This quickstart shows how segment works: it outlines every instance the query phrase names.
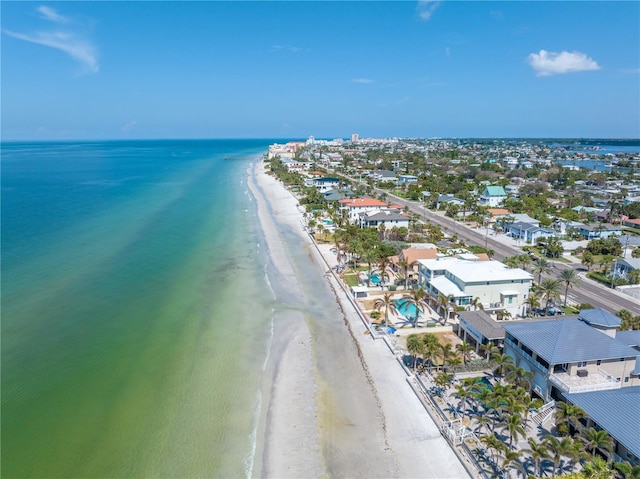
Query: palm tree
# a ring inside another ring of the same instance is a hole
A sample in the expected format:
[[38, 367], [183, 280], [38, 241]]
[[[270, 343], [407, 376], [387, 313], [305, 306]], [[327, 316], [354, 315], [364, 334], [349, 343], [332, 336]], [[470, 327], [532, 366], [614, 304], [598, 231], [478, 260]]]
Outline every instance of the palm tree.
[[505, 422], [504, 427], [508, 432], [510, 438], [509, 447], [512, 448], [513, 442], [514, 439], [518, 440], [519, 436], [524, 436], [526, 433], [522, 422], [522, 418], [519, 413], [509, 414]]
[[496, 373], [500, 376], [504, 376], [505, 371], [508, 366], [513, 363], [513, 358], [506, 354], [497, 354], [492, 357], [492, 359], [496, 367]]
[[404, 282], [404, 289], [406, 290], [408, 286], [407, 287], [408, 281], [408, 270], [409, 266], [407, 262], [408, 261], [401, 259], [403, 260], [398, 260], [397, 265], [401, 268], [403, 272]]
[[522, 269], [526, 271], [527, 270], [527, 266], [531, 264], [532, 263], [532, 259], [529, 254], [524, 253], [516, 256], [518, 260], [519, 264]]
[[589, 456], [585, 456], [584, 443], [577, 438], [572, 441], [571, 447], [567, 450], [566, 455], [571, 461], [571, 473], [573, 473], [575, 469], [576, 464], [582, 459]]
[[448, 318], [449, 320], [450, 309], [454, 299], [453, 295], [445, 295], [439, 292], [437, 302], [438, 307], [442, 310], [442, 314], [444, 319], [444, 325], [446, 325]]
[[581, 434], [584, 441], [586, 449], [592, 452], [592, 457], [595, 457], [596, 450], [600, 449], [607, 452], [606, 453], [610, 456], [613, 449], [613, 440], [605, 430], [597, 430], [592, 427], [582, 429]]
[[505, 449], [502, 454], [503, 454], [503, 460], [502, 467], [505, 471], [508, 467], [512, 467], [522, 474], [523, 478], [526, 478], [526, 471], [523, 465], [519, 460], [521, 455], [519, 451], [514, 451]]
[[428, 303], [428, 294], [425, 289], [424, 286], [420, 286], [417, 290], [413, 290], [409, 293], [404, 295], [403, 298], [406, 299], [406, 304], [415, 305], [416, 309], [416, 317], [414, 323], [414, 327], [417, 323], [420, 313], [427, 311], [431, 311], [431, 308]]
[[450, 343], [447, 343], [440, 346], [440, 355], [442, 359], [442, 367], [444, 368], [452, 357], [456, 355], [455, 354]]
[[378, 258], [378, 263], [376, 269], [373, 271], [378, 274], [380, 278], [382, 284], [384, 284], [385, 280], [390, 278], [390, 275], [393, 271], [391, 267], [391, 260], [387, 257]]
[[474, 307], [474, 311], [480, 309], [478, 310], [484, 311], [484, 307], [479, 297], [475, 297], [470, 303], [470, 307]]
[[491, 341], [484, 345], [480, 345], [480, 349], [488, 360], [491, 360], [494, 354], [499, 354], [500, 351], [498, 347]]
[[555, 477], [561, 461], [562, 457], [569, 453], [572, 446], [572, 441], [569, 437], [565, 437], [559, 440], [559, 439], [551, 435], [545, 436], [545, 440], [549, 449], [553, 454], [553, 460], [554, 466], [553, 473], [553, 477]]
[[530, 312], [534, 311], [540, 307], [540, 299], [538, 295], [533, 293], [531, 293], [525, 301], [525, 303], [527, 306], [527, 314], [532, 313]]
[[564, 303], [563, 306], [566, 307], [568, 294], [568, 290], [574, 286], [579, 284], [579, 277], [576, 271], [572, 269], [566, 269], [561, 272], [559, 276], [561, 281], [563, 281], [565, 285]]
[[506, 379], [517, 387], [526, 387], [527, 390], [530, 390], [531, 386], [531, 382], [534, 377], [534, 373], [525, 369], [520, 366], [516, 367], [511, 367], [505, 378]]
[[532, 271], [534, 274], [538, 274], [538, 284], [541, 284], [541, 279], [543, 274], [547, 274], [551, 272], [552, 266], [549, 261], [544, 258], [540, 258], [533, 262], [533, 266]]
[[437, 336], [431, 333], [423, 334], [423, 350], [422, 354], [424, 359], [428, 359], [433, 366], [434, 360], [440, 350], [440, 343]]
[[467, 363], [467, 362], [470, 358], [470, 353], [475, 350], [472, 346], [467, 343], [468, 342], [463, 341], [462, 343], [456, 344], [455, 348], [457, 352], [461, 354], [463, 361], [465, 367]]
[[611, 479], [611, 470], [608, 463], [602, 458], [598, 456], [592, 458], [590, 462], [585, 463], [582, 472], [583, 476], [589, 479]]
[[374, 308], [376, 311], [380, 311], [384, 308], [385, 327], [388, 327], [388, 321], [390, 313], [395, 316], [399, 314], [396, 307], [395, 302], [393, 299], [393, 293], [385, 293], [382, 298], [377, 299], [374, 304]]
[[555, 414], [556, 426], [559, 429], [563, 429], [564, 424], [567, 429], [567, 434], [569, 431], [568, 426], [578, 427], [579, 419], [584, 418], [587, 414], [578, 406], [570, 403], [559, 401], [556, 405], [556, 410]]
[[560, 296], [560, 291], [561, 284], [560, 280], [551, 278], [545, 278], [539, 286], [539, 292], [541, 296], [544, 300], [545, 308], [545, 314], [548, 314], [551, 303], [555, 300], [559, 300]]
[[407, 336], [407, 351], [414, 357], [413, 368], [415, 372], [417, 360], [417, 356], [423, 352], [424, 348], [424, 343], [422, 339], [419, 335], [414, 333]]
[[546, 442], [537, 443], [534, 438], [529, 437], [528, 440], [529, 447], [523, 451], [530, 454], [534, 463], [534, 472], [537, 477], [541, 477], [542, 473], [541, 469], [542, 461], [549, 458], [549, 452], [546, 446]]

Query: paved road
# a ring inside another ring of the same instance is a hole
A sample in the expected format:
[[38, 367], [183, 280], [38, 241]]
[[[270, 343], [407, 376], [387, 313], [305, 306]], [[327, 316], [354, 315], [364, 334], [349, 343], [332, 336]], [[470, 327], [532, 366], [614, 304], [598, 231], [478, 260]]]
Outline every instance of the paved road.
[[[602, 308], [615, 313], [621, 309], [626, 309], [636, 314], [640, 314], [640, 301], [622, 293], [617, 292], [585, 277], [581, 265], [568, 265], [554, 261], [554, 272], [548, 277], [557, 277], [563, 269], [578, 269], [581, 279], [580, 284], [569, 291], [569, 300], [578, 303], [588, 303], [597, 308]], [[406, 206], [410, 211], [439, 226], [451, 234], [456, 233], [458, 237], [468, 243], [490, 248], [495, 252], [494, 259], [501, 260], [507, 257], [522, 253], [521, 249], [507, 245], [492, 238], [487, 231], [483, 234], [460, 223], [424, 208], [421, 203], [406, 200], [391, 194], [387, 191], [374, 189], [378, 193], [385, 193], [401, 206]]]

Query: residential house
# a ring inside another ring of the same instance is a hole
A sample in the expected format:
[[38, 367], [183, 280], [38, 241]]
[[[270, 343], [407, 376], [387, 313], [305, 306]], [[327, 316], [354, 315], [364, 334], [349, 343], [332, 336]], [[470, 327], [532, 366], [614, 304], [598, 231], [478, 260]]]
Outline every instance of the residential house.
[[612, 314], [602, 310], [595, 313], [590, 310], [583, 310], [578, 317], [512, 322], [502, 324], [506, 331], [505, 344], [505, 353], [513, 358], [516, 365], [534, 373], [532, 384], [533, 390], [544, 400], [562, 400], [566, 394], [614, 389], [629, 386], [640, 385], [640, 377], [636, 362], [640, 352], [614, 337], [616, 326], [620, 324], [619, 319]]
[[585, 225], [578, 227], [578, 232], [587, 240], [605, 238], [612, 236], [622, 236], [622, 227], [604, 223], [599, 223], [597, 224]]
[[389, 230], [393, 228], [409, 228], [410, 218], [398, 210], [388, 208], [379, 211], [373, 210], [360, 213], [358, 217], [358, 226], [362, 228], [380, 228], [381, 225], [384, 225], [385, 230]]
[[321, 193], [322, 193], [339, 188], [340, 181], [338, 178], [326, 177], [322, 177], [320, 178], [313, 178], [305, 182], [305, 186], [313, 186]]
[[505, 190], [502, 186], [487, 186], [482, 193], [479, 198], [479, 204], [483, 206], [494, 207], [499, 207], [507, 197]]
[[458, 335], [464, 341], [473, 346], [476, 353], [481, 354], [480, 346], [485, 346], [491, 342], [495, 346], [502, 350], [505, 336], [505, 331], [500, 322], [493, 319], [489, 314], [481, 310], [479, 311], [464, 311], [458, 313], [459, 321]]
[[640, 218], [636, 219], [626, 219], [622, 221], [623, 226], [626, 226], [634, 228], [640, 229]]
[[439, 209], [450, 204], [455, 204], [461, 207], [464, 205], [464, 201], [451, 195], [441, 194], [436, 201], [436, 209]]
[[613, 273], [614, 277], [626, 279], [628, 278], [629, 274], [633, 271], [640, 269], [640, 258], [624, 258], [615, 260], [613, 267]]
[[349, 222], [356, 224], [360, 214], [369, 211], [379, 211], [388, 208], [388, 203], [373, 198], [365, 197], [361, 198], [353, 198], [341, 200], [339, 202], [341, 209], [346, 211]]
[[586, 417], [580, 420], [580, 428], [589, 427], [605, 430], [612, 437], [614, 445], [613, 450], [615, 462], [627, 461], [633, 466], [640, 466], [640, 385], [609, 390], [565, 395], [566, 401], [579, 407], [586, 413]]
[[556, 237], [557, 235], [554, 230], [547, 228], [543, 228], [537, 225], [530, 223], [526, 223], [518, 221], [508, 225], [507, 231], [507, 235], [522, 241], [528, 244], [535, 244], [542, 238]]
[[407, 280], [417, 280], [418, 276], [418, 260], [423, 259], [435, 259], [438, 252], [436, 246], [432, 244], [426, 244], [418, 246], [412, 246], [401, 251], [399, 255], [390, 257], [392, 264], [395, 271], [401, 272], [400, 261], [404, 261], [407, 266]]
[[507, 268], [502, 262], [491, 260], [483, 260], [472, 254], [464, 254], [457, 257], [444, 257], [427, 260], [418, 260], [419, 266], [419, 284], [424, 285], [427, 291], [435, 301], [441, 294], [452, 299], [452, 303], [458, 306], [468, 306], [477, 298], [477, 302], [481, 303], [484, 310], [505, 310], [515, 316], [521, 313], [532, 283], [533, 275], [519, 268]]
[[398, 183], [401, 184], [417, 184], [418, 182], [418, 177], [413, 175], [403, 174], [398, 176]]
[[382, 182], [391, 182], [395, 184], [399, 183], [395, 172], [387, 170], [377, 170], [373, 172], [372, 176], [375, 181]]

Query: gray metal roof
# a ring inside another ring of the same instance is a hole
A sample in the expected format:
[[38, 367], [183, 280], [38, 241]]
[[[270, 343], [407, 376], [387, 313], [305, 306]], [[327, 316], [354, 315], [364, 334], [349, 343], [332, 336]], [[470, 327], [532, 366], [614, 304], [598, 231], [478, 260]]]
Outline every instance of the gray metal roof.
[[578, 317], [587, 323], [590, 324], [599, 326], [612, 327], [616, 328], [620, 326], [621, 322], [621, 319], [613, 314], [603, 309], [599, 308], [600, 309], [586, 309], [580, 311]]
[[583, 409], [589, 417], [604, 429], [616, 440], [623, 445], [637, 457], [640, 457], [640, 408], [640, 386], [633, 386], [610, 390], [566, 395], [567, 400]]
[[505, 330], [503, 329], [501, 324], [494, 320], [484, 311], [464, 311], [457, 313], [461, 320], [468, 323], [479, 331], [483, 336], [489, 340], [504, 339], [505, 335]]
[[551, 365], [602, 359], [612, 359], [634, 357], [640, 356], [640, 352], [597, 330], [577, 318], [510, 322], [503, 325], [505, 330], [541, 357]]

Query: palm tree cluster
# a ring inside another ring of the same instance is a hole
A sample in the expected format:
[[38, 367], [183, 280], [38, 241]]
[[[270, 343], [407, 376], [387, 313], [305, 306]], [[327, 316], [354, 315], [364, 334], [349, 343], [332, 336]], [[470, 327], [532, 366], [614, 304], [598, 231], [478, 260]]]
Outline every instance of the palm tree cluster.
[[556, 302], [559, 302], [562, 296], [564, 296], [563, 308], [567, 306], [568, 296], [569, 290], [579, 284], [579, 277], [577, 272], [573, 269], [566, 269], [561, 272], [558, 278], [546, 278], [542, 279], [542, 273], [550, 271], [550, 267], [544, 259], [537, 260], [534, 269], [538, 274], [539, 282], [533, 286], [531, 293], [525, 302], [527, 304], [529, 314], [541, 308], [546, 316], [548, 315], [552, 305]]
[[615, 314], [621, 318], [621, 324], [619, 330], [623, 331], [632, 330], [640, 330], [640, 315], [635, 316], [629, 311], [625, 309], [622, 309]]

